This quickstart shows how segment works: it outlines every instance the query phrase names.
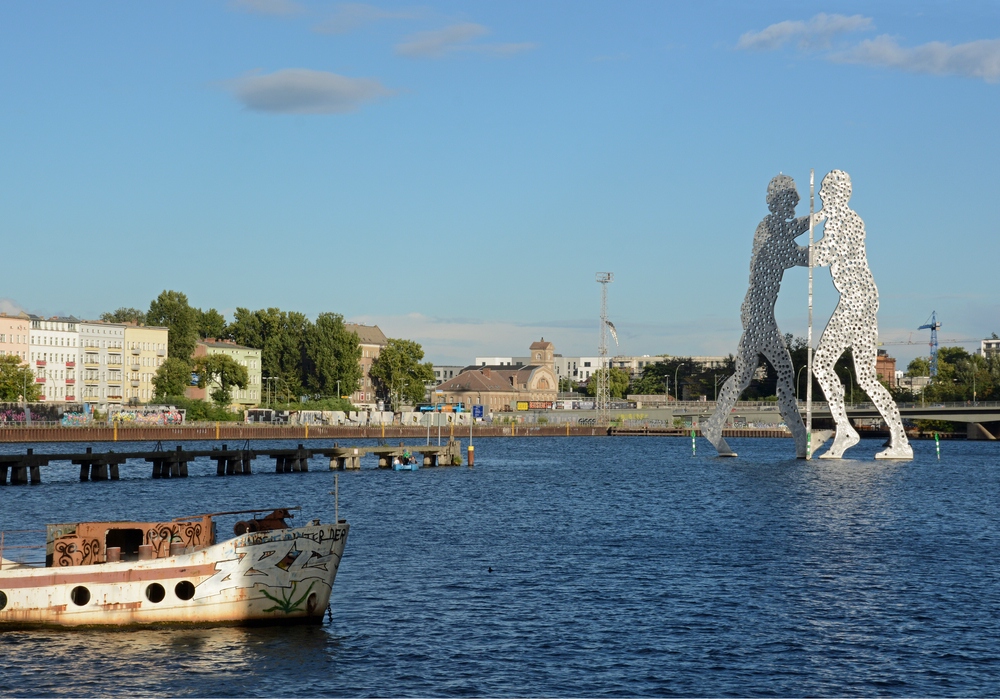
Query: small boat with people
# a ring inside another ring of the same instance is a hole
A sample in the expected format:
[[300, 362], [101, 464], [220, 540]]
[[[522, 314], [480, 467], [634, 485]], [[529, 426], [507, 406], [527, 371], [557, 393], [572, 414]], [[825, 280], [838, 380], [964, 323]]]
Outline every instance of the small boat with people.
[[393, 470], [398, 471], [414, 471], [419, 470], [420, 466], [418, 460], [409, 450], [405, 450], [401, 456], [396, 456], [393, 458], [392, 465]]
[[[345, 519], [325, 524], [316, 518], [297, 528], [287, 522], [298, 507], [211, 513], [158, 522], [99, 521], [52, 524], [43, 529], [0, 533], [0, 628], [50, 626], [59, 627], [156, 625], [161, 624], [227, 625], [320, 623], [327, 609], [350, 527]], [[217, 519], [229, 515], [250, 517], [235, 522], [233, 538], [217, 541]], [[45, 532], [45, 544], [11, 546], [11, 536]], [[29, 562], [10, 560], [6, 555], [26, 557], [38, 556], [40, 560]]]

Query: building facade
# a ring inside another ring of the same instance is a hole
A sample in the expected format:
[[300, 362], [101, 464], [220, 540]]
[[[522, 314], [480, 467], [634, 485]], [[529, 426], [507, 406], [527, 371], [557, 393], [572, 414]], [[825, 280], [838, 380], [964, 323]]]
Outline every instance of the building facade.
[[123, 361], [125, 326], [121, 324], [107, 323], [100, 321], [82, 321], [78, 324], [80, 329], [81, 359], [82, 365], [78, 373], [79, 392], [77, 398], [94, 410], [107, 411], [110, 406], [120, 407], [123, 400]]
[[35, 374], [35, 381], [42, 394], [38, 401], [47, 403], [62, 402], [76, 402], [78, 398], [76, 382], [80, 351], [79, 321], [72, 317], [57, 317], [45, 318], [29, 314], [29, 364]]
[[886, 350], [877, 350], [876, 370], [877, 378], [895, 389], [897, 384], [896, 373], [896, 359], [888, 355]]
[[358, 388], [350, 397], [351, 403], [361, 408], [372, 409], [376, 407], [376, 393], [370, 374], [371, 365], [389, 341], [377, 325], [371, 326], [349, 323], [345, 323], [345, 329], [358, 335], [361, 352], [359, 363], [362, 374]]
[[25, 364], [29, 362], [30, 342], [30, 317], [24, 313], [14, 316], [9, 316], [5, 313], [0, 313], [0, 356], [12, 355], [17, 357]]
[[992, 355], [1000, 354], [1000, 339], [990, 338], [992, 339], [983, 339], [981, 342], [980, 354], [985, 357]]
[[125, 402], [133, 405], [152, 402], [155, 394], [155, 389], [152, 381], [158, 369], [167, 359], [168, 329], [164, 327], [150, 326], [141, 326], [129, 323], [124, 325], [125, 362], [126, 382], [124, 393]]
[[528, 407], [550, 407], [558, 394], [558, 381], [554, 368], [554, 346], [543, 339], [531, 345], [529, 357], [531, 364], [519, 365], [469, 366], [456, 376], [436, 387], [435, 394], [445, 404], [482, 405], [491, 413], [515, 410], [521, 405]]
[[[231, 389], [229, 407], [233, 409], [248, 409], [259, 405], [261, 397], [261, 350], [240, 345], [230, 341], [220, 340], [205, 340], [197, 342], [193, 358], [219, 354], [227, 355], [242, 366], [246, 367], [248, 375], [247, 389], [235, 387]], [[211, 383], [203, 389], [192, 385], [185, 394], [192, 399], [211, 401], [213, 391], [218, 389], [219, 383]]]

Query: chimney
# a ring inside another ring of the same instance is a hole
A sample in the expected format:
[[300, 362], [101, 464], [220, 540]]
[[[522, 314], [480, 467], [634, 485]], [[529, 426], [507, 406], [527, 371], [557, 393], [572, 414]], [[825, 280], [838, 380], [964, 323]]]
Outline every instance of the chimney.
[[491, 377], [491, 370], [487, 367], [482, 368], [482, 373], [484, 377], [489, 378]]

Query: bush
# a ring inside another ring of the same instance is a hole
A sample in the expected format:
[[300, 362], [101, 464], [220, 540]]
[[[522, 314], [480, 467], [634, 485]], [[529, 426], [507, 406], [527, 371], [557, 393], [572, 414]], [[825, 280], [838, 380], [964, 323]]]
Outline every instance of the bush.
[[243, 422], [243, 411], [233, 412], [227, 409], [205, 401], [192, 399], [185, 397], [171, 397], [156, 400], [165, 405], [172, 405], [179, 409], [185, 409], [185, 422]]

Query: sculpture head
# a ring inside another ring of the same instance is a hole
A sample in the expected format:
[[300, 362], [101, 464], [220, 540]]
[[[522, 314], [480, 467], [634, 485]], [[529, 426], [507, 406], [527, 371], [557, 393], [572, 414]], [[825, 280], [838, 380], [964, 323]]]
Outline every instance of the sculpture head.
[[852, 186], [849, 174], [841, 170], [833, 170], [825, 176], [822, 182], [819, 194], [823, 202], [824, 208], [831, 208], [840, 205], [845, 207], [852, 194]]
[[779, 174], [768, 183], [766, 200], [769, 210], [776, 214], [784, 214], [784, 218], [794, 218], [794, 210], [799, 201], [799, 196], [795, 187], [794, 181], [790, 176]]

